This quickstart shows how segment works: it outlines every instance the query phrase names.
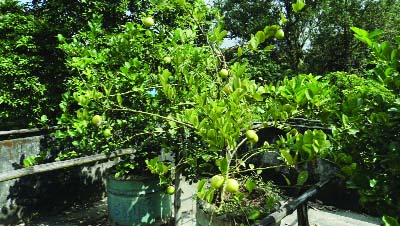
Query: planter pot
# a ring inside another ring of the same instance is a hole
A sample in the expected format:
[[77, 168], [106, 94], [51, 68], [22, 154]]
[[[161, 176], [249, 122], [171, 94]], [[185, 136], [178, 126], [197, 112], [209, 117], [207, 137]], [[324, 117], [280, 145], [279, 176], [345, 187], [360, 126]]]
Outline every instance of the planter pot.
[[160, 225], [170, 220], [172, 216], [172, 211], [171, 196], [165, 193], [158, 185], [158, 178], [154, 177], [141, 177], [138, 176], [127, 180], [121, 179], [116, 179], [112, 177], [107, 177], [108, 214], [110, 222], [115, 225], [124, 226]]
[[226, 215], [222, 215], [218, 216], [216, 214], [212, 214], [212, 211], [216, 208], [214, 208], [209, 204], [206, 203], [202, 200], [198, 199], [196, 203], [196, 226], [231, 226], [235, 225]]
[[[240, 222], [235, 222], [232, 217], [230, 217], [227, 215], [220, 215], [212, 214], [212, 212], [216, 210], [216, 207], [205, 202], [205, 201], [197, 199], [196, 208], [196, 226], [235, 226], [239, 225]], [[279, 222], [275, 224], [275, 226], [279, 226], [281, 222]], [[246, 219], [246, 215], [245, 217], [244, 215], [242, 219]], [[246, 223], [243, 224], [247, 225]]]

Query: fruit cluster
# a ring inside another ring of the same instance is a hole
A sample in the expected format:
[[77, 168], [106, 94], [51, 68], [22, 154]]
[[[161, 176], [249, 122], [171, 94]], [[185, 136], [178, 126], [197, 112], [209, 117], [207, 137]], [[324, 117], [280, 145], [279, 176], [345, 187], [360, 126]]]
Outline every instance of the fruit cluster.
[[[225, 180], [225, 178], [221, 175], [214, 175], [210, 180], [210, 184], [212, 188], [217, 189], [219, 189], [223, 187]], [[232, 178], [230, 178], [226, 180], [226, 185], [225, 190], [228, 192], [235, 193], [239, 191], [239, 184], [237, 180]]]

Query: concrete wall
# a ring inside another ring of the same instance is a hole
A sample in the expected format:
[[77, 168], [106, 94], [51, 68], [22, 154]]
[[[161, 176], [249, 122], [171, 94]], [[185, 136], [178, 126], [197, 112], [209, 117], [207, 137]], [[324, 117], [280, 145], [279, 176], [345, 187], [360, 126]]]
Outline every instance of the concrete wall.
[[[28, 222], [32, 217], [55, 213], [70, 206], [73, 203], [91, 200], [97, 200], [104, 197], [104, 174], [105, 170], [115, 163], [111, 161], [101, 164], [93, 164], [89, 166], [81, 167], [77, 167], [29, 176], [4, 182], [0, 182], [0, 225], [14, 225], [18, 222]], [[23, 159], [29, 156], [38, 154], [44, 143], [49, 141], [43, 136], [33, 136], [31, 137], [19, 138], [0, 141], [0, 172], [5, 172], [16, 169], [21, 168]]]
[[[10, 140], [6, 140], [0, 141], [0, 172], [6, 172], [17, 168], [19, 164], [21, 159], [25, 156], [35, 155], [39, 153], [41, 136], [36, 136], [32, 137]], [[12, 190], [14, 190], [16, 184], [18, 184], [18, 180], [13, 180], [5, 182], [0, 182], [0, 224], [8, 223], [12, 222], [8, 222], [13, 215], [19, 214], [16, 205], [15, 201], [11, 197]], [[6, 221], [6, 219], [10, 219]]]

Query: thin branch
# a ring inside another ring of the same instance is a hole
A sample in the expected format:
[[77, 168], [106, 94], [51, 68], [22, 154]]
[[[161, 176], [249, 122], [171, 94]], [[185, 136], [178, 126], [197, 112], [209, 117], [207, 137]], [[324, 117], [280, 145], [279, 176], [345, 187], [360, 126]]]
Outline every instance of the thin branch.
[[277, 165], [266, 167], [255, 168], [251, 169], [247, 169], [240, 171], [235, 171], [231, 173], [233, 174], [238, 174], [246, 172], [256, 171], [261, 170], [271, 169], [285, 167], [292, 167], [291, 165], [283, 164], [279, 165]]
[[[265, 149], [260, 148], [259, 151], [252, 153], [247, 156], [247, 154], [244, 156], [242, 157], [245, 158], [243, 161], [246, 162], [252, 157], [256, 155], [261, 153], [266, 152]], [[273, 149], [271, 148], [271, 150], [275, 150]]]
[[[199, 28], [201, 33], [206, 37], [207, 44], [211, 47], [211, 49], [214, 54], [219, 60], [221, 62], [222, 62], [224, 67], [225, 67], [226, 69], [227, 65], [225, 57], [219, 49], [220, 48], [214, 47], [216, 46], [212, 43], [210, 41], [207, 34], [203, 29], [201, 24], [195, 19], [194, 20], [196, 24]], [[188, 14], [195, 18], [193, 14], [192, 14], [190, 10], [186, 10]]]
[[[232, 156], [236, 153], [241, 146], [247, 141], [247, 138], [244, 138], [236, 147], [232, 153]], [[228, 152], [230, 153], [229, 150]]]
[[126, 144], [125, 143], [130, 141], [134, 138], [138, 136], [149, 134], [150, 135], [155, 135], [152, 133], [165, 133], [165, 131], [152, 131], [150, 132], [145, 132], [134, 134], [126, 139], [121, 141], [122, 144]]
[[124, 111], [131, 112], [135, 113], [148, 115], [160, 118], [165, 120], [174, 122], [185, 126], [193, 129], [197, 129], [195, 127], [187, 123], [182, 122], [172, 118], [170, 118], [156, 114], [148, 112], [137, 110], [130, 109], [124, 108], [122, 109], [109, 109], [107, 110], [114, 111]]

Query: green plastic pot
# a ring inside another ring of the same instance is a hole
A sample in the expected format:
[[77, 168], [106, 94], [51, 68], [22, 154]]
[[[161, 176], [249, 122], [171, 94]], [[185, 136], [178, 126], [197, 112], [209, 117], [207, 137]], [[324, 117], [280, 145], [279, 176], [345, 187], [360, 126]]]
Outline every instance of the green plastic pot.
[[130, 226], [159, 225], [169, 221], [172, 216], [172, 211], [171, 196], [165, 193], [158, 185], [158, 178], [154, 177], [144, 177], [138, 176], [128, 180], [111, 177], [107, 177], [107, 186], [108, 208], [109, 219], [112, 224], [120, 226]]

